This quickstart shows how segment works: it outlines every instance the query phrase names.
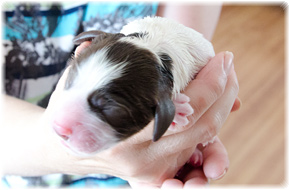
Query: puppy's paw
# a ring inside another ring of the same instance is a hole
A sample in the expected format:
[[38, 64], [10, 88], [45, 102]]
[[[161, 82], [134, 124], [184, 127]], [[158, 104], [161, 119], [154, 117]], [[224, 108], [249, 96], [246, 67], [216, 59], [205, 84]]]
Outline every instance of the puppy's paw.
[[202, 142], [203, 147], [207, 146], [208, 144], [212, 144], [215, 140], [217, 136], [214, 136], [212, 139], [203, 143]]
[[196, 148], [189, 161], [188, 162], [189, 164], [195, 167], [198, 167], [202, 165], [203, 163], [203, 156], [202, 152], [198, 149]]
[[182, 167], [180, 169], [177, 173], [175, 177], [175, 178], [180, 180], [184, 180], [192, 170], [198, 167], [202, 166], [203, 162], [203, 156], [202, 152], [198, 149], [196, 148], [194, 152], [186, 164]]
[[188, 121], [187, 116], [192, 115], [194, 111], [190, 104], [189, 105], [190, 98], [184, 94], [180, 93], [178, 94], [176, 94], [175, 99], [174, 97], [173, 102], [175, 106], [175, 114], [174, 119], [172, 123], [168, 129], [172, 131], [181, 130], [179, 129], [185, 126], [189, 123], [189, 119]]

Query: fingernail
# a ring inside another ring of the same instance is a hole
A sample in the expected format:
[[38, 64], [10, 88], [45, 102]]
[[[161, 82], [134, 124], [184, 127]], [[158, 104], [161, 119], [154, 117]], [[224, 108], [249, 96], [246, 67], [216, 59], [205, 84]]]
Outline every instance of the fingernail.
[[226, 74], [229, 75], [229, 74], [231, 70], [233, 58], [234, 56], [232, 52], [226, 51], [225, 54], [223, 67]]
[[236, 111], [240, 110], [242, 106], [242, 102], [240, 98], [238, 96], [235, 101], [231, 111], [233, 112]]
[[226, 172], [227, 174], [227, 169], [225, 169], [223, 173], [219, 176], [211, 179], [212, 180], [218, 180], [222, 178], [224, 175], [225, 177]]

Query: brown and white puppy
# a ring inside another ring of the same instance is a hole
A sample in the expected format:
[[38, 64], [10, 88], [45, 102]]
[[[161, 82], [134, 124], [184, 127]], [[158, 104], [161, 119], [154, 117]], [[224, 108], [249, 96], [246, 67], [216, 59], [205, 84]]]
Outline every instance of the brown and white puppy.
[[183, 126], [188, 123], [186, 116], [190, 115], [193, 111], [189, 104], [189, 98], [185, 95], [180, 93], [195, 76], [198, 72], [214, 55], [213, 46], [200, 33], [168, 19], [156, 17], [149, 17], [134, 21], [125, 26], [120, 33], [116, 34], [105, 33], [101, 31], [90, 31], [82, 33], [73, 40], [77, 45], [89, 40], [92, 44], [77, 56], [69, 61], [69, 73], [59, 103], [55, 108], [52, 118], [53, 128], [68, 148], [74, 152], [83, 155], [91, 155], [108, 148], [142, 130], [148, 123], [154, 119], [153, 141], [157, 141], [166, 131], [172, 123]]

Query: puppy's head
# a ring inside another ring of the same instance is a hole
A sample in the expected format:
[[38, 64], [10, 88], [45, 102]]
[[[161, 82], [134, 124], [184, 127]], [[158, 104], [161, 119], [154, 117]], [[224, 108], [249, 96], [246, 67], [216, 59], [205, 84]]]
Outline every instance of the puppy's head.
[[57, 134], [62, 137], [65, 145], [75, 152], [83, 154], [93, 154], [110, 147], [119, 141], [127, 138], [143, 129], [151, 120], [155, 118], [153, 137], [153, 141], [158, 140], [166, 131], [174, 117], [175, 109], [171, 99], [173, 84], [171, 61], [168, 55], [162, 54], [158, 55], [148, 49], [142, 48], [123, 39], [143, 36], [135, 34], [126, 36], [122, 34], [110, 34], [99, 31], [89, 31], [81, 34], [74, 39], [75, 43], [78, 44], [88, 40], [92, 41], [90, 46], [84, 50], [75, 58], [70, 61], [70, 69], [66, 82], [62, 100], [59, 105], [54, 117], [54, 128]]

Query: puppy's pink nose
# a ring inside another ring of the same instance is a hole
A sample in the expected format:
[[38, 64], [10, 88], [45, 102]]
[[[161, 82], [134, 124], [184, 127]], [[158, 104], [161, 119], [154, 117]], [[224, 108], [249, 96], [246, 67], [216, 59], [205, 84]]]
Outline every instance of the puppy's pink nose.
[[66, 140], [67, 140], [72, 133], [72, 129], [66, 126], [64, 126], [60, 125], [55, 122], [54, 123], [53, 127], [56, 133], [60, 136]]

